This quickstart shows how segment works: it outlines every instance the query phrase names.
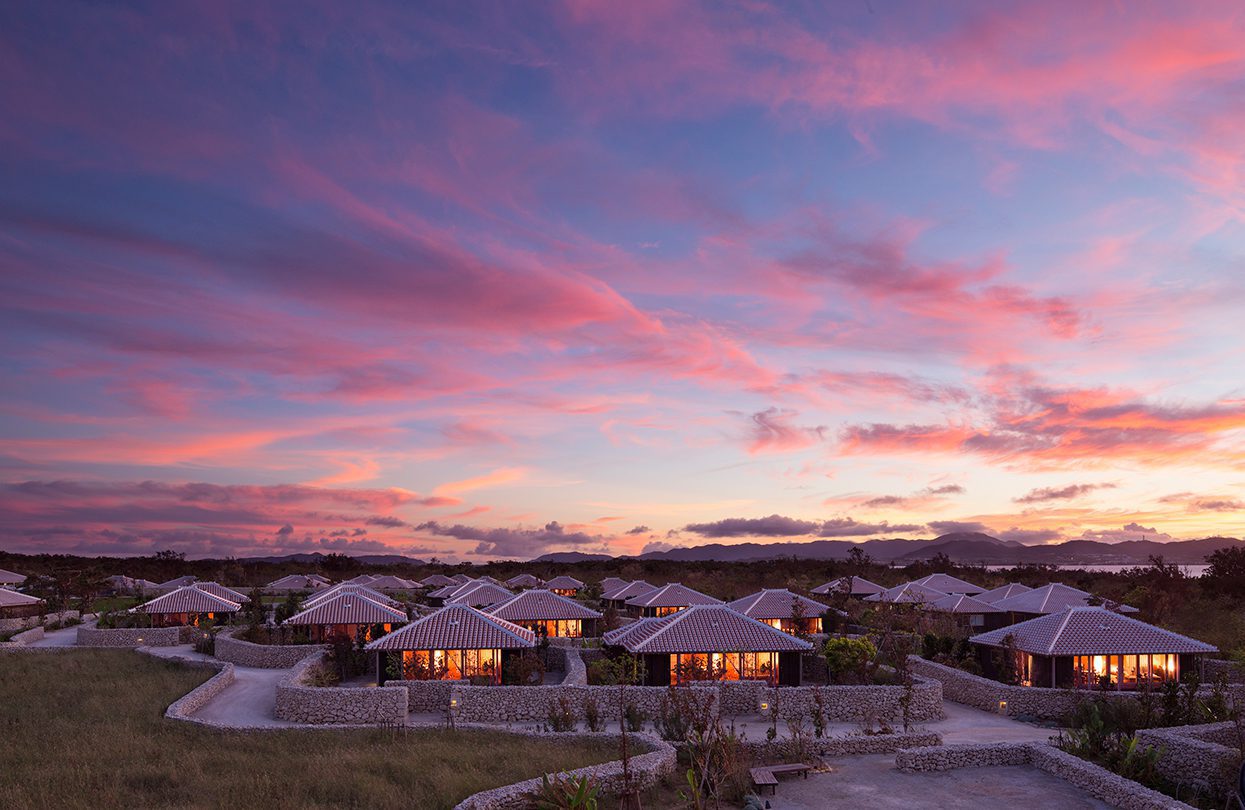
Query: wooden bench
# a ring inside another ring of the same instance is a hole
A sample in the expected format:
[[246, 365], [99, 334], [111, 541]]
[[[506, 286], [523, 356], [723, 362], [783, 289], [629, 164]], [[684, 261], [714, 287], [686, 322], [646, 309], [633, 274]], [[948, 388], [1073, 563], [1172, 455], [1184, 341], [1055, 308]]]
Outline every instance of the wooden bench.
[[764, 792], [764, 788], [769, 787], [772, 795], [776, 795], [776, 788], [778, 784], [777, 774], [801, 774], [806, 780], [811, 766], [801, 763], [784, 764], [750, 768], [751, 779], [759, 794]]
[[772, 795], [776, 795], [776, 788], [779, 780], [769, 768], [760, 767], [750, 769], [750, 775], [754, 786], [758, 789], [758, 793], [763, 794], [765, 787], [769, 787]]

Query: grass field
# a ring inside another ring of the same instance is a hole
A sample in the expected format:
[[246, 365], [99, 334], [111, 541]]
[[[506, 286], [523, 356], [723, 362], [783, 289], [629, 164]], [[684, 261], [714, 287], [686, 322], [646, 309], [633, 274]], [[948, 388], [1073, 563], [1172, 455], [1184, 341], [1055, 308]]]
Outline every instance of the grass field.
[[285, 808], [447, 808], [474, 792], [536, 776], [548, 770], [570, 769], [615, 759], [614, 745], [470, 731], [417, 730], [403, 734], [381, 731], [304, 731], [224, 732], [169, 720], [162, 716], [167, 705], [210, 676], [209, 671], [184, 668], [128, 651], [86, 650], [51, 654], [6, 655], [0, 658], [0, 808], [26, 808], [266, 807]]

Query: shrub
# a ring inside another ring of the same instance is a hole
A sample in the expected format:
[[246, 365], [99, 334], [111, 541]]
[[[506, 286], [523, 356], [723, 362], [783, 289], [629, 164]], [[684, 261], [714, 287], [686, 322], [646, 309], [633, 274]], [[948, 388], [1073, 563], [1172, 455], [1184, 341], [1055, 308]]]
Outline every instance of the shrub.
[[542, 791], [536, 802], [536, 806], [542, 810], [597, 810], [600, 787], [591, 776], [573, 777], [563, 774], [556, 774], [551, 777], [547, 774], [542, 777]]
[[633, 732], [639, 732], [643, 730], [645, 725], [649, 718], [646, 713], [633, 703], [627, 703], [624, 709], [624, 717], [626, 724], [627, 730]]
[[574, 731], [576, 727], [576, 718], [569, 699], [564, 695], [549, 703], [547, 717], [549, 728], [555, 732], [567, 732]]
[[830, 677], [833, 682], [842, 683], [851, 680], [862, 683], [867, 682], [869, 665], [877, 655], [877, 648], [867, 639], [859, 638], [835, 637], [827, 640], [823, 648], [823, 655], [826, 660]]
[[600, 714], [599, 706], [594, 698], [587, 696], [584, 702], [584, 716], [585, 724], [589, 731], [596, 732], [602, 731], [604, 727], [604, 721]]

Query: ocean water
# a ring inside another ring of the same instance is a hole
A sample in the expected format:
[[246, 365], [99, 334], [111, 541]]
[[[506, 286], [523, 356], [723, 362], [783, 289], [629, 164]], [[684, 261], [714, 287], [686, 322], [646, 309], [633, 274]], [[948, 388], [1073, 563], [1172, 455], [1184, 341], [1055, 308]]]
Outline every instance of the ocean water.
[[[1143, 566], [1132, 565], [1062, 564], [1054, 567], [1061, 570], [1081, 570], [1094, 572], [1115, 573]], [[1188, 577], [1201, 577], [1210, 566], [1206, 564], [1191, 564], [1179, 566]], [[1006, 570], [1016, 567], [1012, 565], [987, 565], [985, 569], [994, 571], [1001, 570]]]

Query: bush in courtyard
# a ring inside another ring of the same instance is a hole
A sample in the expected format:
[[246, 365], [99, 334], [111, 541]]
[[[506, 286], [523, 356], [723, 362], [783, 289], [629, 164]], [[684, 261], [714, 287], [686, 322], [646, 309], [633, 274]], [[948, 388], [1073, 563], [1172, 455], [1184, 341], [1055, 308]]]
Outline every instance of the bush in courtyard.
[[576, 717], [568, 697], [562, 695], [549, 703], [547, 716], [548, 726], [553, 732], [567, 732], [574, 731], [576, 727]]
[[624, 715], [627, 731], [634, 732], [638, 732], [642, 731], [649, 718], [647, 714], [634, 703], [626, 703], [624, 710]]
[[589, 695], [584, 701], [584, 718], [585, 724], [589, 731], [596, 732], [602, 731], [604, 727], [604, 721], [601, 716], [599, 706], [596, 700]]
[[201, 654], [214, 656], [216, 635], [218, 631], [213, 622], [209, 621], [200, 622], [193, 643], [194, 650]]
[[856, 682], [867, 683], [869, 666], [877, 656], [877, 649], [869, 640], [862, 638], [835, 637], [828, 640], [822, 648], [831, 680], [836, 683]]
[[535, 806], [543, 810], [597, 810], [600, 787], [591, 776], [575, 777], [564, 774], [556, 774], [551, 776], [546, 774], [542, 778], [542, 789]]
[[543, 680], [545, 672], [545, 667], [539, 655], [530, 651], [525, 651], [520, 655], [510, 658], [503, 671], [503, 682], [508, 685], [539, 685]]
[[637, 685], [643, 681], [645, 672], [643, 660], [630, 654], [624, 653], [615, 656], [597, 659], [590, 662], [587, 667], [587, 676], [589, 684], [598, 685]]

